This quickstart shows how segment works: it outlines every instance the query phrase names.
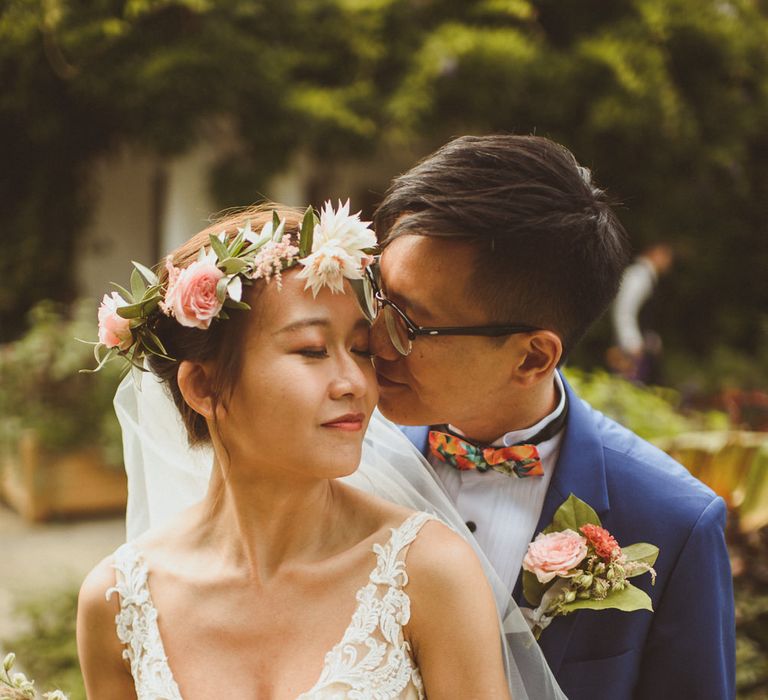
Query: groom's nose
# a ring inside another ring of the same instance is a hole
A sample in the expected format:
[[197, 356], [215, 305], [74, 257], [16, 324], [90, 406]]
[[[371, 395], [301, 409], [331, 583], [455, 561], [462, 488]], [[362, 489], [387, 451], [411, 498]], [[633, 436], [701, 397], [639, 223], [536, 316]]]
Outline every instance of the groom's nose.
[[390, 361], [395, 361], [402, 357], [392, 343], [383, 318], [383, 314], [379, 313], [371, 328], [369, 338], [370, 350], [374, 356]]

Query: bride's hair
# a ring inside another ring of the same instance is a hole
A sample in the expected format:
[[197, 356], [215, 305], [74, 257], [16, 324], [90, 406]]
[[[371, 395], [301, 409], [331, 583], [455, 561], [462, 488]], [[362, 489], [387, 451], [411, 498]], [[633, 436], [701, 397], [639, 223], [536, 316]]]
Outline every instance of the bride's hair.
[[[250, 313], [232, 309], [230, 318], [223, 323], [216, 318], [206, 330], [183, 326], [171, 317], [160, 314], [153, 332], [159, 337], [172, 360], [153, 354], [146, 356], [150, 368], [167, 386], [184, 423], [190, 445], [195, 446], [210, 443], [210, 435], [205, 418], [192, 409], [185, 401], [179, 388], [177, 375], [180, 362], [185, 360], [202, 362], [213, 361], [212, 387], [214, 404], [226, 405], [241, 371], [243, 355], [243, 338], [247, 317], [255, 311], [254, 306], [263, 287], [263, 280], [257, 280], [243, 290], [243, 300], [253, 307]], [[274, 210], [285, 223], [285, 235], [298, 236], [304, 211], [272, 203], [265, 203], [227, 214], [194, 236], [170, 254], [171, 261], [176, 268], [185, 268], [196, 260], [200, 249], [210, 245], [209, 236], [225, 232], [227, 243], [249, 222], [252, 230], [259, 231], [272, 219]], [[164, 265], [160, 263], [159, 282], [162, 287], [168, 284], [168, 272]]]

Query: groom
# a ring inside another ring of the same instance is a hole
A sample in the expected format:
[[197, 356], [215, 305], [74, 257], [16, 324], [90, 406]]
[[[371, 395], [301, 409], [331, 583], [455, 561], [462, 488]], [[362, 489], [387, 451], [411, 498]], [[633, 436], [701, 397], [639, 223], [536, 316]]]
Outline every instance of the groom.
[[[528, 136], [491, 136], [457, 138], [394, 181], [374, 218], [383, 251], [380, 262], [380, 311], [372, 332], [383, 414], [399, 424], [430, 461], [467, 525], [520, 605], [525, 605], [520, 586], [521, 561], [531, 539], [551, 522], [555, 510], [572, 493], [590, 505], [619, 543], [651, 542], [660, 548], [655, 587], [647, 575], [632, 580], [652, 597], [654, 612], [582, 611], [556, 619], [541, 634], [540, 645], [565, 694], [572, 700], [641, 698], [724, 699], [734, 696], [734, 617], [731, 573], [724, 539], [725, 503], [669, 457], [579, 400], [558, 370], [568, 352], [612, 300], [628, 258], [627, 242], [621, 225], [585, 169], [579, 166], [569, 151], [547, 139]], [[446, 430], [482, 445], [508, 446], [523, 442], [536, 445], [544, 474], [521, 477], [495, 471], [458, 470], [429, 449], [429, 428]]]

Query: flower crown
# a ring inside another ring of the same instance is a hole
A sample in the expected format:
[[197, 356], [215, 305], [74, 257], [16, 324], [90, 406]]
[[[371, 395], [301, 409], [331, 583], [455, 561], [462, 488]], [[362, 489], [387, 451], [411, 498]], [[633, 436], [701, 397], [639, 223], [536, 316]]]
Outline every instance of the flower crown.
[[161, 313], [172, 318], [183, 326], [207, 330], [214, 319], [228, 319], [230, 309], [250, 310], [249, 305], [242, 301], [243, 287], [259, 279], [269, 282], [273, 277], [280, 289], [282, 272], [298, 264], [304, 266], [297, 276], [306, 280], [305, 289], [311, 289], [314, 297], [326, 285], [332, 293], [343, 292], [343, 279], [362, 279], [364, 267], [371, 262], [376, 239], [369, 222], [360, 221], [359, 213], [350, 215], [348, 200], [335, 211], [328, 200], [318, 216], [310, 205], [305, 212], [297, 243], [284, 233], [286, 222], [275, 212], [259, 233], [252, 231], [249, 220], [227, 244], [226, 231], [210, 237], [210, 246], [201, 248], [196, 260], [183, 269], [174, 266], [171, 255], [166, 258], [167, 282], [163, 286], [152, 270], [134, 261], [129, 290], [112, 283], [118, 291], [104, 295], [98, 311], [99, 333], [94, 352], [98, 365], [93, 371], [97, 371], [114, 357], [121, 356], [137, 369], [143, 369], [143, 359], [150, 354], [174, 361], [153, 329]]

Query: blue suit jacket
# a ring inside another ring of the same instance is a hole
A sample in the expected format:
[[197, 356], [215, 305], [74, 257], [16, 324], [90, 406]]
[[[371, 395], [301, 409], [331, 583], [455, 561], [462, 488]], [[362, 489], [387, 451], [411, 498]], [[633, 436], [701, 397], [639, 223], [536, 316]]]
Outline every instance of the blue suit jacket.
[[[582, 611], [555, 619], [539, 640], [545, 656], [563, 691], [572, 700], [647, 698], [685, 700], [716, 700], [734, 698], [735, 670], [735, 629], [731, 570], [724, 537], [725, 502], [664, 453], [589, 406], [564, 381], [569, 401], [569, 412], [556, 470], [550, 483], [536, 532], [550, 524], [555, 511], [572, 492], [596, 510], [603, 524], [623, 545], [649, 541], [659, 547], [656, 584], [652, 587], [648, 574], [632, 580], [652, 598], [654, 612]], [[426, 455], [428, 427], [405, 427], [404, 432]], [[525, 605], [519, 583], [513, 595], [521, 606]]]

